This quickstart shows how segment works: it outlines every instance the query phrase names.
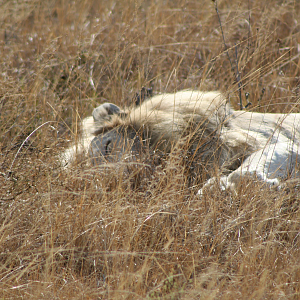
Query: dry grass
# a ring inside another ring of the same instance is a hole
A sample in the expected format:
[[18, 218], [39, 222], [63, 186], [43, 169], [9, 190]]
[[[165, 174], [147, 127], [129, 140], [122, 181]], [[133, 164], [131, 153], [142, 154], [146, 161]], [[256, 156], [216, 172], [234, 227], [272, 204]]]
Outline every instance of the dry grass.
[[[220, 89], [229, 96], [234, 107], [238, 108], [238, 86], [226, 53], [213, 1], [95, 1], [52, 1], [30, 0], [26, 1], [3, 1], [0, 7], [1, 80], [0, 85], [0, 198], [0, 275], [0, 299], [299, 299], [300, 292], [299, 181], [289, 181], [281, 191], [270, 190], [256, 181], [244, 182], [236, 194], [215, 190], [200, 199], [195, 195], [196, 187], [188, 185], [180, 158], [166, 157], [160, 167], [128, 173], [118, 169], [101, 172], [78, 166], [68, 173], [60, 168], [55, 156], [77, 135], [79, 118], [89, 115], [97, 104], [109, 101], [121, 105], [130, 105], [132, 97], [143, 86], [152, 86], [155, 93], [186, 88]], [[246, 105], [245, 92], [250, 93], [251, 109], [258, 111], [281, 112], [298, 111], [300, 64], [300, 6], [294, 1], [255, 1], [224, 0], [217, 3], [226, 41], [234, 68], [237, 61], [243, 87], [243, 100]]]

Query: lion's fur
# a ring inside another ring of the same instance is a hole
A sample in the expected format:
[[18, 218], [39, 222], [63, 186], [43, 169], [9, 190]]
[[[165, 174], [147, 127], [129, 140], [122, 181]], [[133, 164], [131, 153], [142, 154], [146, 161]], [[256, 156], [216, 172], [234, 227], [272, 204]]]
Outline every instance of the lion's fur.
[[[234, 111], [227, 102], [226, 98], [219, 92], [208, 92], [186, 90], [171, 94], [161, 94], [146, 100], [139, 106], [122, 110], [111, 104], [105, 104], [95, 109], [92, 117], [85, 118], [82, 123], [82, 139], [77, 145], [73, 145], [64, 152], [61, 159], [65, 165], [73, 161], [76, 153], [87, 153], [93, 137], [119, 126], [132, 127], [137, 132], [146, 132], [150, 147], [170, 153], [172, 149], [184, 146], [193, 153], [193, 157], [197, 157], [204, 162], [214, 163], [221, 169], [234, 170], [245, 167], [243, 164], [240, 168], [243, 159], [250, 159], [254, 153], [271, 145], [281, 144], [281, 149], [285, 144], [287, 149], [292, 149], [293, 153], [298, 150], [298, 145], [300, 140], [299, 131], [300, 114], [285, 115], [281, 114], [265, 114], [240, 111]], [[262, 150], [261, 156], [265, 155], [267, 150]], [[273, 148], [274, 154], [280, 148]]]

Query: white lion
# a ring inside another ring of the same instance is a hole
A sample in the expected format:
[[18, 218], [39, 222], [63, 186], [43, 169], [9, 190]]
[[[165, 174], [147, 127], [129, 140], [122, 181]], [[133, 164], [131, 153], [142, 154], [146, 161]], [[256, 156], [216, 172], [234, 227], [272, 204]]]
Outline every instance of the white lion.
[[[187, 150], [191, 159], [198, 159], [201, 167], [199, 171], [217, 166], [220, 172], [224, 171], [226, 175], [217, 178], [221, 188], [235, 188], [243, 176], [250, 176], [266, 182], [271, 185], [278, 185], [282, 179], [298, 175], [298, 166], [300, 133], [300, 114], [281, 114], [259, 113], [233, 110], [229, 105], [225, 97], [219, 92], [208, 92], [185, 90], [172, 94], [162, 94], [149, 98], [140, 105], [130, 109], [122, 110], [114, 104], [106, 103], [94, 109], [92, 116], [85, 118], [82, 122], [82, 136], [79, 142], [74, 144], [63, 152], [60, 159], [64, 166], [69, 166], [80, 153], [81, 157], [90, 158], [93, 164], [101, 164], [113, 157], [120, 161], [126, 152], [135, 155], [146, 143], [150, 148], [168, 153], [181, 147]], [[208, 187], [217, 181], [212, 172], [208, 174], [210, 178], [203, 187]]]

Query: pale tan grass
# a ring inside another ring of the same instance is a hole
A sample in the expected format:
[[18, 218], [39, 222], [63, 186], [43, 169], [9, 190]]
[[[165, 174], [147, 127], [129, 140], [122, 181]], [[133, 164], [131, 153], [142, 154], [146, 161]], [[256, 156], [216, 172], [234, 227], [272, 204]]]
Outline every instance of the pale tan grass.
[[[199, 186], [192, 186], [185, 173], [185, 161], [180, 155], [169, 158], [165, 156], [143, 162], [126, 172], [121, 169], [89, 170], [83, 165], [66, 172], [59, 166], [56, 157], [73, 139], [78, 139], [78, 125], [82, 118], [90, 114], [96, 105], [109, 101], [121, 106], [130, 105], [134, 94], [144, 86], [152, 86], [155, 93], [168, 92], [186, 88], [219, 89], [230, 97], [231, 103], [237, 110], [239, 103], [236, 79], [224, 50], [219, 23], [212, 1], [46, 1], [6, 1], [0, 8], [1, 79], [0, 84], [0, 261], [0, 298], [7, 299], [286, 299], [300, 298], [299, 180], [290, 180], [281, 191], [271, 190], [258, 182], [244, 181], [235, 194], [215, 189], [201, 199], [195, 195]], [[225, 1], [217, 3], [231, 59], [234, 63], [236, 46], [243, 87], [243, 100], [246, 105], [244, 92], [250, 92], [251, 110], [274, 112], [299, 111], [299, 80], [300, 8], [296, 1]], [[262, 99], [258, 101], [264, 87], [265, 91]], [[19, 149], [28, 135], [29, 140]], [[39, 130], [33, 131], [45, 123]]]

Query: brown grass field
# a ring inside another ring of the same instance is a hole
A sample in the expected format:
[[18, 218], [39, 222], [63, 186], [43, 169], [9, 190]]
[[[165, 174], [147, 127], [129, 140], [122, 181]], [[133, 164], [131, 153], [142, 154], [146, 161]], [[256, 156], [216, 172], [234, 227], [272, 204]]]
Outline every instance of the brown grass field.
[[130, 105], [135, 94], [143, 87], [152, 87], [155, 94], [188, 88], [223, 91], [229, 97], [233, 108], [239, 109], [239, 85], [241, 85], [243, 105], [252, 102], [248, 109], [260, 112], [299, 112], [300, 74], [300, 4], [296, 1], [221, 0], [217, 1], [218, 15], [213, 1], [163, 0], [105, 0], [57, 0], [3, 0], [0, 6], [0, 148], [0, 299], [300, 299], [300, 180], [288, 180], [279, 191], [254, 180], [243, 182], [236, 193], [216, 188], [200, 198], [196, 194], [202, 183], [192, 184], [186, 177], [185, 161], [180, 154], [159, 158], [160, 164], [141, 162], [140, 168], [125, 173], [122, 167], [101, 171], [78, 165], [68, 172], [60, 166], [56, 155], [78, 137], [80, 120], [90, 114], [95, 106], [108, 101], [121, 106]]

